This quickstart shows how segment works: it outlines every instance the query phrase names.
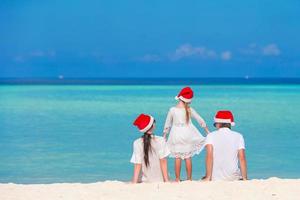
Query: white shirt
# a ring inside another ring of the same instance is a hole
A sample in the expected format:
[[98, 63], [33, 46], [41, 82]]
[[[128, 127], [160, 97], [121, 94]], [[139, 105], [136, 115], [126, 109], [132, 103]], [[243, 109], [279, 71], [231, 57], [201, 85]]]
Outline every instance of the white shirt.
[[241, 178], [241, 174], [240, 170], [238, 166], [238, 151], [241, 149], [245, 149], [245, 146], [243, 137], [240, 133], [232, 131], [228, 128], [221, 128], [216, 131], [212, 132], [207, 135], [205, 145], [211, 144], [213, 147], [213, 161], [212, 180], [237, 180]]
[[151, 141], [151, 143], [152, 151], [149, 151], [149, 164], [147, 168], [144, 162], [143, 138], [140, 138], [134, 141], [133, 148], [133, 153], [130, 162], [136, 164], [142, 164], [142, 168], [139, 181], [146, 182], [161, 182], [163, 181], [163, 177], [160, 166], [160, 159], [167, 157], [170, 153], [165, 140], [163, 137], [157, 136], [152, 136]]

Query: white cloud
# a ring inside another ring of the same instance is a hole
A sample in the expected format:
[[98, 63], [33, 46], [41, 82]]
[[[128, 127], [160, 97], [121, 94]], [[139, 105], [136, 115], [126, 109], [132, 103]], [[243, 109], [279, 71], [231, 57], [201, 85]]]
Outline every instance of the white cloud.
[[175, 61], [188, 57], [198, 57], [207, 59], [208, 58], [216, 58], [217, 56], [216, 52], [215, 51], [202, 46], [200, 47], [195, 47], [189, 44], [183, 44], [175, 50], [176, 51], [169, 56], [170, 60]]
[[263, 47], [262, 48], [262, 54], [266, 56], [278, 56], [282, 53], [281, 52], [279, 48], [276, 44], [270, 44], [268, 45], [267, 45]]
[[162, 60], [160, 56], [152, 54], [147, 54], [137, 59], [138, 60], [144, 62], [157, 62]]
[[225, 61], [227, 61], [231, 60], [232, 56], [232, 55], [231, 51], [225, 51], [221, 53], [221, 59]]
[[[250, 58], [255, 58], [255, 57], [260, 59], [264, 56], [277, 56], [281, 54], [281, 51], [277, 45], [278, 44], [272, 43], [264, 46], [256, 43], [251, 43], [245, 48], [237, 50], [238, 52], [231, 50], [217, 50], [213, 49], [203, 46], [194, 46], [188, 43], [181, 45], [177, 48], [171, 53], [153, 54], [149, 53], [144, 55], [140, 57], [135, 57], [130, 59], [131, 61], [138, 62], [151, 62], [174, 61], [178, 61], [184, 59], [192, 58], [222, 61], [227, 62], [232, 60], [234, 56], [239, 61], [239, 56], [246, 55]], [[115, 57], [108, 57], [98, 51], [87, 53], [80, 53], [80, 57], [90, 56], [94, 57], [105, 63], [115, 63], [117, 62]], [[55, 51], [47, 51], [49, 52], [41, 51], [36, 51], [31, 53], [31, 56], [41, 57], [42, 56], [54, 56], [56, 55]], [[16, 56], [15, 60], [21, 62], [24, 60], [22, 57], [18, 58]]]
[[241, 51], [240, 52], [245, 55], [255, 55], [260, 56], [258, 55], [265, 56], [279, 56], [281, 54], [281, 50], [279, 48], [277, 44], [273, 43], [264, 46], [260, 45], [259, 45], [255, 43], [250, 43], [247, 48], [241, 49]]
[[32, 58], [45, 57], [49, 58], [57, 56], [56, 55], [56, 51], [50, 50], [49, 51], [35, 50], [36, 51], [31, 51], [31, 52], [18, 55], [13, 58], [14, 61], [17, 62], [25, 62], [25, 61], [30, 59]]

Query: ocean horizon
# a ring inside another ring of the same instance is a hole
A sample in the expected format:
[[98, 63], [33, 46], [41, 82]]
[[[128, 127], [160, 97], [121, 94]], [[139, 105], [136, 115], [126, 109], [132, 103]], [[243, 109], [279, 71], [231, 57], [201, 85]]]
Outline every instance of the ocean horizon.
[[170, 78], [151, 78], [147, 77], [143, 78], [96, 78], [63, 78], [65, 77], [51, 78], [0, 78], [0, 85], [181, 85], [185, 84], [192, 85], [207, 84], [211, 85], [218, 84], [273, 84], [300, 84], [300, 78], [293, 78], [263, 77], [249, 77], [234, 77], [230, 78], [220, 77], [213, 77], [191, 78], [178, 77]]
[[[80, 182], [84, 183], [111, 180], [129, 181], [132, 175], [133, 165], [129, 162], [132, 151], [132, 142], [141, 135], [131, 123], [139, 113], [148, 113], [154, 116], [157, 122], [156, 135], [162, 135], [164, 121], [169, 108], [175, 105], [174, 97], [185, 83], [179, 84], [139, 84], [123, 85], [119, 83], [115, 85], [108, 84], [104, 85], [40, 84], [0, 84], [0, 183], [47, 183]], [[297, 112], [300, 108], [300, 84], [289, 84], [194, 84], [190, 84], [195, 92], [195, 96], [192, 106], [206, 121], [210, 130], [214, 130], [213, 123], [213, 118], [216, 111], [222, 109], [228, 109], [233, 111], [236, 123], [234, 130], [242, 133], [245, 139], [248, 164], [249, 179], [259, 179], [271, 177], [290, 178], [300, 178], [300, 171], [298, 167], [300, 160], [300, 140], [299, 131], [300, 116]], [[205, 151], [193, 158], [193, 180], [198, 180], [205, 174], [204, 157]], [[174, 178], [173, 159], [169, 159], [169, 169], [171, 177]], [[185, 171], [183, 166], [181, 178], [185, 178]], [[200, 126], [194, 122], [202, 134], [204, 133]]]

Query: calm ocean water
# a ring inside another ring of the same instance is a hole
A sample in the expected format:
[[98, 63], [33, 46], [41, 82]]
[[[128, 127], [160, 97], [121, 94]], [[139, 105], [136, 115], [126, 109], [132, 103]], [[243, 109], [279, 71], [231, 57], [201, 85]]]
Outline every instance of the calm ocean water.
[[[0, 182], [31, 183], [76, 182], [91, 182], [107, 180], [130, 180], [132, 173], [132, 166], [129, 162], [132, 150], [132, 141], [141, 135], [131, 123], [140, 112], [153, 114], [157, 121], [156, 135], [161, 135], [163, 125], [169, 107], [176, 103], [174, 97], [182, 86], [159, 85], [153, 86], [138, 86], [72, 85], [0, 85]], [[266, 178], [272, 176], [287, 178], [300, 178], [300, 85], [285, 85], [193, 85], [195, 96], [192, 106], [200, 113], [213, 130], [213, 116], [218, 109], [231, 109], [235, 116], [237, 125], [234, 129], [242, 133], [246, 143], [249, 172], [249, 178]], [[200, 179], [204, 174], [204, 152], [193, 158], [193, 173], [194, 179]], [[174, 178], [173, 160], [169, 158], [170, 172]]]

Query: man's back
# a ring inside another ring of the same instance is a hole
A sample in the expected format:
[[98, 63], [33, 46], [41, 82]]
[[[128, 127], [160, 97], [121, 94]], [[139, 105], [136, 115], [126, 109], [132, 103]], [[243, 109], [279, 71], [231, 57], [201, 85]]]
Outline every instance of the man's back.
[[244, 141], [243, 136], [239, 133], [232, 131], [228, 128], [221, 128], [209, 134], [206, 139], [206, 145], [212, 144], [213, 148], [213, 161], [212, 180], [237, 180], [241, 178], [241, 174], [238, 165], [238, 151], [241, 149], [245, 149]]

